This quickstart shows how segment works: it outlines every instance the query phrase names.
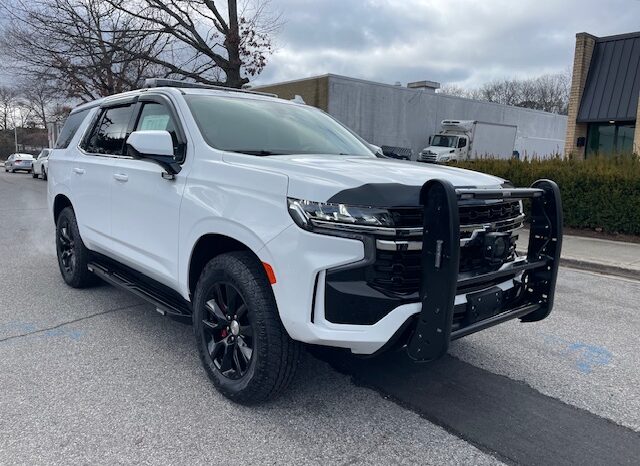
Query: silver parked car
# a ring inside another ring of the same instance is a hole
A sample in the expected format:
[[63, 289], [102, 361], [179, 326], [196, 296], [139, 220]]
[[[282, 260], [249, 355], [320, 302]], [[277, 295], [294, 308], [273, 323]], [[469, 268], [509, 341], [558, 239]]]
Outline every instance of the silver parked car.
[[44, 148], [40, 153], [37, 158], [33, 163], [33, 167], [32, 174], [33, 178], [38, 178], [38, 176], [41, 176], [43, 180], [47, 180], [48, 158], [52, 149]]
[[5, 172], [9, 172], [13, 173], [16, 171], [21, 170], [29, 172], [32, 172], [34, 159], [32, 155], [28, 154], [17, 153], [9, 156], [5, 163]]

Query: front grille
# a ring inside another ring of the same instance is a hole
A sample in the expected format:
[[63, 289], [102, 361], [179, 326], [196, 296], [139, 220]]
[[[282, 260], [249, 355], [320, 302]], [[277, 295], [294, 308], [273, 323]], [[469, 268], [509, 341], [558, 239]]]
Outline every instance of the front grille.
[[[462, 229], [470, 225], [487, 224], [498, 222], [502, 222], [519, 217], [521, 213], [521, 205], [519, 201], [509, 201], [489, 204], [462, 204], [459, 208], [459, 222]], [[423, 226], [423, 208], [410, 207], [412, 208], [395, 208], [389, 209], [397, 228], [414, 228]]]
[[423, 208], [412, 208], [399, 208], [389, 209], [390, 213], [397, 228], [408, 228], [423, 227]]
[[420, 161], [432, 163], [435, 163], [437, 160], [437, 155], [429, 152], [422, 152], [420, 155]]
[[[407, 236], [403, 235], [396, 238], [385, 237], [381, 242], [377, 243], [376, 260], [370, 269], [369, 282], [371, 286], [383, 292], [406, 296], [417, 294], [420, 286], [421, 274], [421, 262], [422, 254], [421, 247], [406, 247]], [[519, 201], [509, 201], [491, 204], [483, 203], [461, 205], [459, 210], [461, 230], [470, 225], [483, 225], [498, 222], [518, 226], [522, 223], [521, 208]], [[459, 273], [484, 273], [497, 269], [501, 264], [489, 264], [484, 258], [482, 248], [470, 244], [460, 248]], [[415, 228], [423, 226], [423, 208], [397, 208], [390, 210], [397, 228]], [[409, 243], [422, 241], [422, 236], [410, 238]], [[468, 237], [465, 232], [461, 237]], [[512, 223], [507, 221], [518, 219]]]
[[[378, 250], [375, 262], [373, 266], [374, 274], [371, 283], [375, 288], [397, 294], [413, 294], [418, 292], [421, 278], [421, 268], [422, 250], [392, 251], [382, 251]], [[463, 247], [460, 252], [459, 265], [459, 273], [478, 272], [485, 272], [497, 269], [499, 265], [490, 265], [476, 252], [475, 248]]]
[[376, 261], [373, 266], [374, 274], [372, 285], [376, 288], [394, 293], [403, 294], [410, 294], [417, 293], [420, 285], [421, 267], [421, 251], [377, 251]]
[[459, 208], [460, 225], [467, 225], [496, 222], [511, 219], [518, 216], [521, 212], [520, 201], [510, 201], [491, 204], [469, 205], [461, 205]]

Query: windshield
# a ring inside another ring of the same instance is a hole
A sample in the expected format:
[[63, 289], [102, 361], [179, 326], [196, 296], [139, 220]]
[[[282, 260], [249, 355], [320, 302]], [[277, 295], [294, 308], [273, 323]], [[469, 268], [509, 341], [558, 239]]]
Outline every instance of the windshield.
[[316, 108], [275, 101], [205, 95], [187, 95], [185, 98], [204, 138], [209, 145], [221, 150], [258, 155], [315, 154], [353, 155], [375, 157], [369, 149], [346, 128], [329, 116]]
[[432, 140], [431, 146], [446, 147], [455, 147], [457, 140], [457, 136], [451, 136], [435, 135]]

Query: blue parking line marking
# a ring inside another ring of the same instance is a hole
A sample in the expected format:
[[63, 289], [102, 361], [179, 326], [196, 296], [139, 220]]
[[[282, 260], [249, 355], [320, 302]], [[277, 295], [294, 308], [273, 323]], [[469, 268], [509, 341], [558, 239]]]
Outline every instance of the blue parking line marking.
[[579, 341], [572, 341], [556, 336], [542, 333], [545, 343], [553, 347], [557, 350], [557, 354], [571, 362], [576, 370], [584, 374], [590, 374], [598, 367], [608, 365], [612, 360], [614, 355], [604, 347]]

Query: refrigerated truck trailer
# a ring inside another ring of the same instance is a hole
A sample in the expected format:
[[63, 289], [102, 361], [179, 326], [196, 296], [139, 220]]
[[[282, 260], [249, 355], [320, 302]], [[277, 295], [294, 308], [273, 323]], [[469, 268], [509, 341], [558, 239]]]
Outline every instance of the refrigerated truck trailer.
[[441, 128], [439, 132], [429, 138], [429, 146], [423, 149], [418, 156], [417, 161], [433, 163], [443, 163], [460, 160], [467, 160], [481, 157], [508, 158], [512, 157], [514, 151], [517, 132], [517, 126], [512, 125], [471, 120], [460, 120], [446, 119], [441, 122]]

